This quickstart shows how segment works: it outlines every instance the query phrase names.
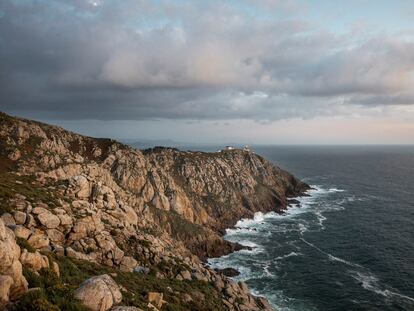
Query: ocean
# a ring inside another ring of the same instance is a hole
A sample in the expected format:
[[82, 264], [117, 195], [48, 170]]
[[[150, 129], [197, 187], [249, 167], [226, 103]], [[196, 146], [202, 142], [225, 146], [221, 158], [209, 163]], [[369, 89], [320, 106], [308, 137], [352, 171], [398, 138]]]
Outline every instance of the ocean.
[[220, 258], [211, 259], [210, 264], [216, 268], [235, 267], [241, 274], [233, 279], [245, 281], [255, 294], [265, 296], [279, 310], [320, 310], [414, 310], [414, 146], [319, 146], [276, 147], [255, 147], [255, 152], [310, 184], [314, 189], [309, 192], [310, 196], [300, 198], [300, 206], [292, 206], [282, 215], [274, 213], [256, 214], [254, 219], [245, 219], [238, 222], [235, 228], [228, 229], [225, 238], [252, 247]]

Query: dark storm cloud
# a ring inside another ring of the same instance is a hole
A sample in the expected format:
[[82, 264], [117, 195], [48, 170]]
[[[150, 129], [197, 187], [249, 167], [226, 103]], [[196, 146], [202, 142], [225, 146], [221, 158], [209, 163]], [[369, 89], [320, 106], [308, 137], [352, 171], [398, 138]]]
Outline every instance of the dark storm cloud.
[[[44, 118], [67, 119], [125, 119], [133, 120], [157, 118], [216, 119], [244, 118], [258, 120], [270, 120], [341, 113], [344, 105], [370, 106], [374, 105], [413, 104], [414, 43], [406, 37], [384, 35], [363, 39], [365, 34], [336, 34], [324, 31], [307, 22], [299, 20], [271, 20], [250, 15], [235, 5], [226, 5], [219, 2], [153, 2], [144, 0], [106, 1], [102, 0], [42, 1], [17, 1], [3, 0], [0, 5], [0, 108], [5, 111], [38, 113]], [[284, 7], [289, 12], [296, 8], [291, 0], [289, 6], [281, 5], [282, 1], [262, 0], [261, 7]]]

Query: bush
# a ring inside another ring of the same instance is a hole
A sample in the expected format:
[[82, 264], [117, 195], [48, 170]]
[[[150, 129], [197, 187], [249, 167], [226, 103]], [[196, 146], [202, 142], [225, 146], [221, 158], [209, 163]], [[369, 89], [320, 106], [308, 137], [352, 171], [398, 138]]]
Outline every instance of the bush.
[[19, 237], [16, 238], [16, 243], [18, 244], [20, 248], [25, 249], [29, 252], [34, 253], [36, 252], [36, 249], [29, 244], [28, 241], [23, 238]]
[[43, 285], [43, 283], [41, 277], [36, 273], [32, 270], [28, 268], [25, 266], [23, 266], [23, 274], [27, 281], [29, 286], [29, 288], [40, 287], [44, 286]]
[[46, 294], [43, 290], [38, 290], [27, 293], [15, 306], [14, 309], [16, 311], [61, 311], [61, 309], [57, 306], [48, 301]]
[[28, 310], [41, 311], [58, 311], [62, 310], [69, 311], [87, 311], [88, 309], [79, 302], [74, 296], [74, 291], [77, 286], [63, 283], [59, 277], [50, 269], [41, 269], [39, 275], [25, 267], [23, 269], [23, 273], [31, 288], [36, 287], [40, 288], [39, 290], [27, 293], [16, 305], [15, 310], [20, 310], [24, 311]]

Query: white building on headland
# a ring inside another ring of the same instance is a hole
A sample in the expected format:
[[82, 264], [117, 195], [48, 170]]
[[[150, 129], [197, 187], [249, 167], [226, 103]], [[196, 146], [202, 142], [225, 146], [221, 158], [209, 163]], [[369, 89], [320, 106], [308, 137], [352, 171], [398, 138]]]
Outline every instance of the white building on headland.
[[216, 151], [219, 152], [230, 150], [242, 150], [247, 152], [251, 152], [251, 150], [247, 145], [243, 147], [243, 149], [236, 148], [232, 146], [225, 146], [225, 148], [224, 149], [220, 149]]

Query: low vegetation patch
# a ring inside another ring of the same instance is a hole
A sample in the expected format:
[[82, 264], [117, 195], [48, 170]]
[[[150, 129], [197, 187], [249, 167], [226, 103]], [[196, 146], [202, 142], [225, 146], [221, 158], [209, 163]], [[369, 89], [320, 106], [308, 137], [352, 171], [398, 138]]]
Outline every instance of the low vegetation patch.
[[36, 252], [36, 249], [30, 245], [26, 239], [20, 237], [16, 237], [16, 242], [19, 246], [21, 249], [25, 249], [29, 252], [34, 253]]
[[51, 269], [43, 269], [37, 274], [29, 269], [24, 268], [23, 272], [25, 277], [29, 284], [29, 288], [37, 288], [26, 294], [15, 306], [13, 310], [26, 311], [32, 310], [39, 311], [57, 311], [61, 310], [74, 311], [85, 311], [89, 310], [81, 304], [81, 302], [74, 298], [74, 292], [77, 286], [63, 282], [63, 280], [56, 275]]
[[56, 190], [48, 189], [46, 185], [42, 185], [36, 180], [34, 176], [21, 176], [11, 173], [0, 173], [0, 215], [7, 212], [9, 213], [13, 211], [9, 203], [10, 199], [15, 198], [16, 194], [20, 194], [26, 197], [26, 200], [32, 203], [41, 202], [47, 203], [51, 208], [58, 205]]
[[[159, 292], [164, 294], [164, 300], [168, 302], [161, 310], [177, 311], [198, 310], [202, 311], [225, 310], [227, 309], [221, 300], [219, 294], [212, 285], [202, 281], [181, 281], [170, 279], [160, 279], [150, 275], [143, 275], [137, 276], [130, 273], [121, 273], [114, 279], [129, 291], [123, 294], [123, 303], [127, 305], [139, 307], [146, 310], [146, 294], [151, 291]], [[187, 295], [192, 299], [185, 301], [183, 297]]]
[[175, 211], [167, 211], [163, 210], [150, 206], [152, 212], [157, 218], [159, 222], [162, 227], [171, 229], [171, 235], [175, 238], [184, 241], [192, 239], [194, 236], [199, 235], [204, 233], [204, 228], [185, 219]]
[[[23, 270], [24, 275], [29, 283], [29, 288], [39, 288], [28, 293], [16, 304], [14, 311], [20, 310], [53, 311], [85, 311], [89, 310], [74, 298], [74, 292], [84, 280], [97, 275], [110, 274], [118, 284], [124, 288], [122, 292], [123, 299], [120, 305], [135, 306], [148, 311], [147, 302], [147, 292], [162, 292], [167, 303], [163, 306], [162, 311], [187, 311], [191, 310], [210, 311], [226, 310], [218, 292], [212, 285], [206, 282], [194, 280], [188, 281], [180, 281], [173, 279], [161, 279], [151, 274], [132, 273], [122, 272], [113, 268], [100, 265], [86, 261], [76, 260], [66, 257], [59, 257], [53, 254], [48, 253], [50, 260], [57, 262], [60, 268], [60, 278], [51, 269], [42, 269], [38, 274], [27, 268]], [[169, 265], [167, 269], [173, 269]]]

